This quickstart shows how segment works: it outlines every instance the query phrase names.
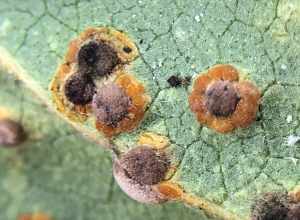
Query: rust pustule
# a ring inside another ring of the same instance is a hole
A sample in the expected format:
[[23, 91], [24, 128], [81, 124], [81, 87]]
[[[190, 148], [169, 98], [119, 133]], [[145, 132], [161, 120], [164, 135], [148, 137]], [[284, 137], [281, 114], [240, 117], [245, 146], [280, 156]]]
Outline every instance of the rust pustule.
[[[138, 57], [138, 50], [136, 46], [124, 32], [111, 28], [103, 27], [97, 28], [88, 28], [75, 39], [70, 42], [68, 50], [52, 81], [50, 86], [55, 104], [58, 110], [67, 116], [70, 120], [82, 123], [90, 117], [95, 117], [96, 124], [96, 128], [107, 137], [111, 137], [120, 133], [131, 131], [137, 127], [142, 119], [147, 105], [151, 99], [145, 93], [145, 89], [141, 83], [137, 81], [133, 75], [127, 73], [127, 68], [131, 61]], [[114, 89], [106, 87], [109, 84], [115, 84]], [[120, 101], [122, 102], [120, 106], [116, 105]]]
[[213, 83], [213, 84], [208, 87], [205, 93], [205, 104], [209, 112], [213, 115], [217, 117], [226, 117], [232, 114], [233, 114], [240, 99], [238, 93], [234, 87], [233, 83], [229, 81], [224, 81], [220, 80]]
[[127, 116], [129, 112], [129, 108], [132, 102], [129, 96], [127, 96], [123, 89], [117, 85], [113, 83], [109, 83], [109, 84], [102, 86], [97, 92], [94, 96], [92, 106], [98, 121], [99, 121], [107, 125], [107, 126], [116, 127], [119, 122]]
[[195, 114], [198, 121], [202, 124], [204, 124], [220, 133], [227, 133], [232, 131], [237, 128], [244, 128], [249, 126], [255, 120], [260, 102], [260, 93], [256, 86], [249, 81], [243, 80], [239, 77], [239, 73], [237, 69], [231, 65], [223, 64], [221, 65], [217, 65], [211, 68], [205, 73], [199, 75], [194, 82], [193, 89], [189, 97], [189, 104], [191, 109]]
[[142, 185], [153, 185], [158, 183], [163, 180], [169, 168], [170, 163], [166, 155], [163, 153], [148, 147], [141, 146], [131, 150], [124, 155], [120, 159], [120, 164], [127, 174], [129, 178], [130, 178]]
[[116, 66], [121, 63], [117, 53], [114, 48], [113, 48], [108, 44], [103, 41], [91, 41], [81, 47], [78, 53], [78, 70], [80, 74], [86, 75], [102, 77], [111, 74]]
[[19, 123], [11, 119], [0, 119], [0, 145], [2, 146], [11, 147], [16, 146], [20, 144], [25, 141], [26, 137], [26, 133], [22, 125]]
[[287, 193], [277, 192], [269, 192], [261, 196], [261, 198], [257, 199], [252, 207], [251, 214], [251, 220], [274, 220], [272, 219], [281, 220], [287, 220], [287, 218], [289, 210], [289, 200], [288, 195]]
[[113, 174], [116, 181], [124, 192], [131, 198], [139, 202], [143, 203], [147, 203], [154, 204], [166, 202], [168, 199], [162, 194], [158, 191], [156, 190], [155, 186], [149, 185], [142, 185], [131, 178], [129, 177], [127, 172], [121, 165], [119, 160], [115, 158], [113, 168]]
[[80, 74], [74, 74], [66, 81], [64, 91], [65, 89], [65, 95], [69, 101], [76, 105], [85, 105], [91, 102], [94, 94], [95, 94], [95, 85], [92, 79], [88, 76], [87, 76]]
[[[143, 118], [147, 105], [150, 101], [150, 97], [146, 94], [143, 85], [137, 81], [134, 77], [128, 74], [122, 73], [116, 78], [117, 79], [113, 82], [114, 86], [109, 89], [111, 93], [114, 93], [114, 99], [107, 97], [108, 93], [100, 93], [95, 96], [94, 103], [94, 113], [98, 119], [97, 118], [96, 125], [97, 129], [103, 132], [107, 137], [111, 137], [122, 132], [127, 132], [131, 131], [137, 127]], [[99, 106], [104, 106], [113, 105], [118, 106], [117, 101], [118, 99], [122, 102], [120, 106], [117, 107], [117, 109], [110, 111], [110, 114], [99, 113], [104, 111], [102, 110], [97, 113], [96, 102], [97, 104], [97, 96], [99, 100], [106, 100], [106, 103], [98, 103]], [[104, 118], [110, 115], [110, 116], [114, 115], [114, 118], [110, 117]]]

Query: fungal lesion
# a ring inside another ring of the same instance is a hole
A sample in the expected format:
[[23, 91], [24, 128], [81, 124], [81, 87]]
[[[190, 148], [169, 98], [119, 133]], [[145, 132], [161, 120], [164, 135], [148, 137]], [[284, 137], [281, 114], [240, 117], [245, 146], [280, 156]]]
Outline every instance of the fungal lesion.
[[[138, 57], [138, 51], [134, 43], [122, 32], [111, 28], [102, 27], [98, 28], [90, 28], [81, 33], [79, 37], [70, 42], [69, 48], [63, 62], [59, 67], [50, 86], [54, 101], [58, 110], [68, 117], [71, 120], [77, 122], [84, 122], [90, 117], [95, 118], [96, 123], [96, 128], [108, 137], [110, 137], [125, 131], [130, 131], [137, 127], [139, 123], [142, 119], [147, 105], [150, 101], [150, 97], [146, 95], [144, 87], [132, 74], [128, 73], [128, 66], [132, 61]], [[117, 106], [119, 101], [122, 101], [122, 105]]]
[[290, 193], [286, 192], [267, 192], [259, 196], [254, 202], [251, 208], [251, 215], [250, 219], [253, 220], [290, 220], [296, 220], [300, 219], [300, 202], [299, 198], [295, 197], [293, 192]]
[[168, 170], [170, 166], [170, 161], [168, 157], [164, 151], [158, 150], [150, 146], [141, 145], [134, 148], [114, 159], [113, 173], [116, 180], [119, 185], [124, 192], [133, 199], [142, 203], [161, 203], [169, 200], [154, 187], [164, 180]]
[[244, 128], [249, 126], [255, 120], [260, 102], [260, 93], [257, 87], [250, 81], [242, 79], [241, 75], [237, 69], [231, 65], [225, 64], [213, 66], [205, 73], [199, 75], [195, 80], [192, 92], [189, 97], [189, 102], [191, 110], [194, 112], [199, 122], [210, 127], [218, 132], [227, 133], [232, 131], [237, 128]]
[[6, 147], [10, 147], [9, 148], [18, 146], [25, 142], [27, 138], [27, 132], [26, 132], [24, 127], [21, 122], [20, 122], [13, 117], [9, 111], [3, 108], [0, 108], [0, 146]]
[[[115, 155], [113, 169], [114, 177], [121, 188], [127, 195], [133, 199], [143, 203], [160, 203], [175, 199], [174, 196], [166, 194], [166, 185], [177, 169], [177, 165], [173, 154], [172, 153], [170, 142], [167, 137], [151, 132], [142, 132], [137, 142], [130, 150]], [[161, 188], [164, 187], [164, 192]]]

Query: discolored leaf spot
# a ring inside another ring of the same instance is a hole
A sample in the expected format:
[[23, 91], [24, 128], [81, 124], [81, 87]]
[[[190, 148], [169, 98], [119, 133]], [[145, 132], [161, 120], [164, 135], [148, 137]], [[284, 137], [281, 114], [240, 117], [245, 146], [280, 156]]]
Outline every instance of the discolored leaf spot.
[[205, 104], [210, 113], [217, 117], [226, 117], [232, 114], [235, 110], [238, 103], [240, 99], [238, 94], [232, 83], [229, 81], [222, 81], [220, 80], [214, 83], [207, 89], [205, 94], [206, 98]]
[[26, 137], [26, 134], [22, 125], [10, 119], [1, 119], [0, 122], [0, 145], [3, 146], [14, 146], [18, 145], [24, 141], [25, 141]]
[[165, 154], [157, 151], [151, 148], [142, 146], [134, 149], [130, 151], [121, 157], [120, 162], [121, 165], [126, 172], [129, 178], [130, 178], [142, 185], [153, 185], [158, 183], [163, 180], [167, 171], [169, 167], [170, 163], [168, 159]]
[[257, 199], [252, 207], [252, 209], [251, 220], [286, 220], [288, 214], [289, 208], [289, 201], [287, 193], [275, 192], [265, 193], [261, 198]]
[[102, 122], [109, 126], [116, 127], [119, 122], [127, 116], [129, 108], [131, 104], [131, 99], [125, 93], [123, 89], [112, 83], [110, 83], [100, 88], [94, 96], [92, 105], [93, 109], [98, 121]]
[[74, 74], [66, 81], [65, 88], [65, 95], [70, 102], [77, 105], [85, 105], [91, 102], [94, 94], [95, 92], [95, 86], [91, 78], [87, 76], [85, 76], [81, 74]]
[[90, 41], [90, 42], [86, 44], [81, 47], [78, 53], [78, 64], [79, 72], [84, 75], [88, 74], [90, 75], [102, 77], [108, 75], [112, 73], [114, 68], [121, 62], [119, 58], [118, 57], [117, 53], [111, 46], [106, 43], [102, 41], [98, 42], [94, 41]]

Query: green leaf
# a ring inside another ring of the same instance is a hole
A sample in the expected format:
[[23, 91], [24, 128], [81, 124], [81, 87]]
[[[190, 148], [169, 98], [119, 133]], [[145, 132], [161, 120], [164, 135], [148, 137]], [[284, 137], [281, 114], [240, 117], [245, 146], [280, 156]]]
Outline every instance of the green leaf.
[[[300, 136], [300, 5], [298, 0], [223, 0], [172, 0], [160, 1], [156, 0], [128, 1], [124, 0], [58, 1], [25, 1], [21, 3], [15, 0], [2, 0], [0, 4], [0, 65], [20, 78], [48, 106], [54, 108], [48, 86], [68, 47], [68, 43], [87, 27], [100, 26], [110, 26], [125, 31], [136, 44], [141, 55], [132, 64], [130, 71], [146, 87], [146, 91], [152, 98], [152, 102], [142, 123], [135, 132], [122, 134], [113, 139], [113, 144], [123, 151], [132, 148], [142, 131], [149, 131], [167, 136], [176, 150], [183, 152], [178, 170], [172, 179], [183, 187], [187, 193], [210, 202], [210, 206], [218, 207], [218, 213], [211, 213], [217, 210], [205, 209], [208, 213], [226, 219], [225, 215], [233, 214], [238, 219], [247, 219], [254, 199], [263, 192], [278, 190], [293, 190], [300, 182], [300, 143], [288, 144], [289, 137]], [[99, 146], [83, 143], [82, 138], [65, 134], [69, 127], [58, 120], [57, 131], [46, 132], [48, 125], [55, 119], [38, 111], [42, 121], [37, 125], [45, 129], [45, 133], [57, 139], [52, 146], [47, 138], [39, 141], [36, 147], [32, 145], [28, 151], [32, 151], [36, 148], [39, 154], [35, 155], [28, 153], [26, 161], [32, 161], [36, 158], [35, 165], [20, 165], [20, 177], [12, 171], [0, 172], [4, 175], [16, 175], [20, 183], [19, 189], [27, 198], [31, 191], [21, 184], [31, 177], [34, 185], [50, 184], [49, 190], [40, 190], [35, 201], [48, 207], [49, 212], [63, 212], [54, 210], [69, 210], [73, 203], [77, 212], [64, 213], [78, 219], [101, 215], [104, 209], [97, 201], [103, 196], [99, 185], [111, 177], [110, 164], [105, 167], [100, 158], [106, 158]], [[222, 135], [198, 124], [188, 106], [187, 98], [191, 88], [170, 88], [166, 80], [175, 73], [181, 76], [193, 76], [218, 63], [226, 63], [233, 64], [247, 73], [247, 77], [257, 85], [262, 92], [262, 105], [259, 113], [260, 119], [246, 129], [240, 129], [230, 134]], [[103, 170], [106, 174], [86, 180], [76, 177], [75, 170], [94, 162], [90, 167], [95, 173]], [[87, 125], [74, 124], [81, 132], [92, 135], [96, 130], [91, 124]], [[62, 164], [71, 152], [76, 162], [68, 161], [68, 166], [58, 166], [59, 160]], [[118, 207], [114, 213], [123, 217], [124, 202], [118, 202]], [[20, 198], [20, 204], [9, 203], [7, 210], [13, 210], [23, 202]], [[171, 216], [183, 209], [177, 206], [176, 210], [166, 208]], [[62, 199], [73, 188], [73, 195], [68, 197], [69, 203]], [[164, 212], [164, 208], [150, 208], [156, 214], [156, 209]], [[103, 143], [103, 138], [100, 134], [97, 141]], [[87, 205], [79, 205], [79, 201], [85, 201]], [[36, 100], [35, 96], [30, 95], [30, 100]], [[53, 154], [60, 151], [60, 157]], [[37, 111], [28, 107], [29, 112]], [[39, 171], [41, 164], [46, 167]], [[52, 156], [45, 158], [46, 152]], [[67, 149], [62, 151], [61, 144]], [[130, 218], [137, 212], [132, 211]], [[58, 184], [62, 186], [58, 192]], [[30, 201], [25, 204], [31, 206]], [[136, 209], [132, 206], [129, 210]]]

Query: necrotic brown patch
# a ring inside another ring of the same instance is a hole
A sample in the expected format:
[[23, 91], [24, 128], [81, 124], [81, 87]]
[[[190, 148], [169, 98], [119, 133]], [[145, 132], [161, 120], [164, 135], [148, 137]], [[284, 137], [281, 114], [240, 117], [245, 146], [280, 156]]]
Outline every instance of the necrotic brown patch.
[[131, 105], [131, 101], [130, 99], [125, 93], [122, 88], [112, 83], [108, 83], [110, 84], [105, 85], [98, 90], [93, 99], [93, 103], [92, 105], [98, 121], [100, 121], [104, 123], [109, 126], [116, 127], [117, 125], [128, 113], [129, 106]]
[[217, 117], [226, 117], [232, 114], [233, 114], [240, 99], [238, 94], [233, 85], [230, 81], [223, 81], [219, 80], [211, 85], [206, 91], [205, 95], [206, 97], [205, 104], [210, 113]]
[[95, 86], [92, 80], [89, 76], [87, 76], [80, 74], [75, 74], [69, 78], [66, 82], [65, 87], [65, 95], [69, 101], [76, 105], [85, 105], [91, 102], [94, 94], [95, 92]]
[[153, 185], [158, 183], [163, 180], [168, 169], [170, 164], [165, 154], [159, 153], [152, 148], [144, 147], [137, 147], [120, 158], [120, 163], [123, 168], [127, 173], [129, 178], [130, 178], [142, 185]]
[[102, 77], [108, 75], [112, 73], [114, 68], [120, 63], [120, 59], [118, 57], [117, 53], [111, 46], [106, 43], [101, 41], [99, 42], [94, 41], [90, 41], [90, 42], [86, 44], [81, 47], [78, 53], [78, 67], [79, 71], [81, 74], [85, 74]]

